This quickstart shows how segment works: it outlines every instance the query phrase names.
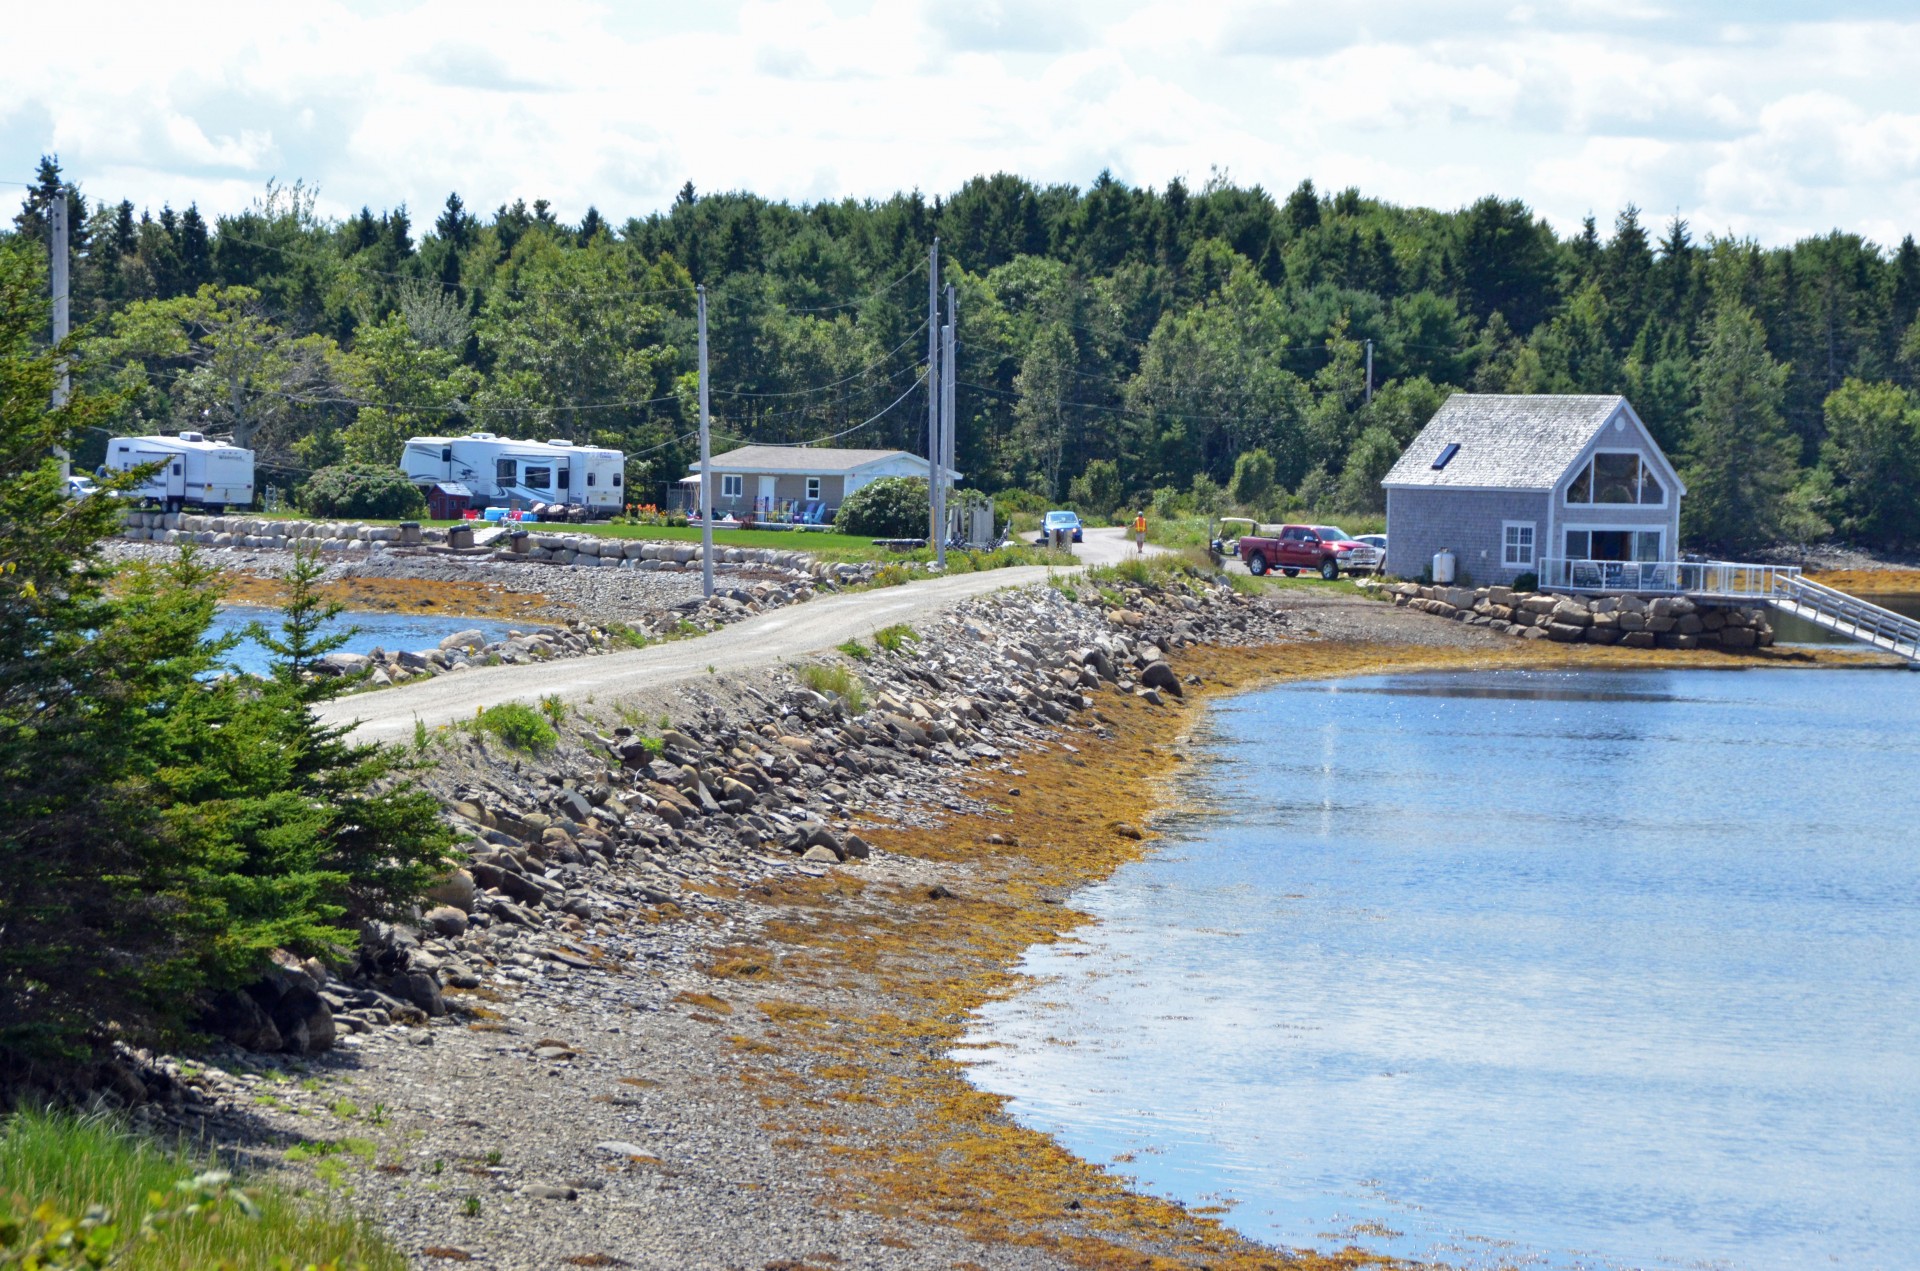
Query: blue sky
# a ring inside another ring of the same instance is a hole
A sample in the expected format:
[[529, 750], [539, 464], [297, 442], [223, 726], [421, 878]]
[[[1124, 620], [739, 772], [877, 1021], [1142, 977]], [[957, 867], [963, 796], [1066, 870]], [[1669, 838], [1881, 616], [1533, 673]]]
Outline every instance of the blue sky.
[[[76, 11], [36, 5], [9, 18], [10, 70], [0, 85], [0, 179], [28, 180], [40, 153], [52, 151], [89, 193], [226, 212], [250, 204], [271, 178], [317, 186], [325, 214], [407, 203], [423, 221], [456, 189], [473, 208], [545, 196], [568, 218], [594, 204], [615, 221], [663, 207], [684, 181], [799, 200], [952, 189], [972, 174], [1002, 170], [1084, 185], [1104, 167], [1130, 182], [1203, 184], [1215, 170], [1284, 193], [1304, 177], [1407, 203], [1453, 208], [1488, 192], [1524, 199], [1564, 231], [1635, 202], [1652, 222], [1683, 214], [1699, 232], [1729, 232], [1775, 243], [1840, 226], [1888, 243], [1920, 230], [1920, 8], [1886, 3], [1721, 5], [1642, 0], [1458, 3], [1303, 0], [966, 0], [737, 0], [667, 3], [316, 0], [293, 7], [211, 0], [186, 8], [112, 2]], [[78, 51], [65, 65], [18, 54], [64, 45]]]

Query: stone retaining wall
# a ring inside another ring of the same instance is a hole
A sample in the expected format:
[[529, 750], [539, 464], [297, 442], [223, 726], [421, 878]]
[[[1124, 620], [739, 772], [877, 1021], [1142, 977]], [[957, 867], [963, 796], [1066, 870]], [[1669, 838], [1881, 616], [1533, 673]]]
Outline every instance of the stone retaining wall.
[[1580, 642], [1643, 648], [1709, 648], [1746, 649], [1771, 646], [1775, 636], [1762, 607], [1725, 602], [1699, 601], [1683, 596], [1640, 597], [1635, 595], [1595, 596], [1518, 592], [1506, 587], [1468, 588], [1397, 583], [1389, 588], [1395, 604], [1526, 639]]
[[[279, 520], [237, 515], [219, 516], [136, 510], [126, 512], [123, 539], [214, 547], [285, 550], [306, 546], [328, 553], [378, 552], [401, 546], [445, 545], [447, 530], [410, 526], [377, 526], [353, 522]], [[674, 541], [623, 539], [587, 534], [554, 533], [531, 527], [524, 530], [509, 528], [492, 542], [497, 554], [507, 559], [550, 561], [558, 565], [680, 571], [700, 568], [703, 552], [699, 544]], [[818, 561], [802, 551], [716, 546], [715, 567], [761, 567], [845, 584], [867, 580], [875, 566]]]

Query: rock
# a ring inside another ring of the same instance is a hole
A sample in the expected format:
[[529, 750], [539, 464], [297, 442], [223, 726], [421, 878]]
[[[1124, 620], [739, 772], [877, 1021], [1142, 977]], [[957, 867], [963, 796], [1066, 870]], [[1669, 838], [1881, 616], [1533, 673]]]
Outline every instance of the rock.
[[406, 1001], [410, 1002], [431, 1017], [441, 1017], [447, 1013], [440, 986], [433, 976], [423, 971], [411, 970], [394, 976], [389, 986], [389, 991]]
[[340, 651], [325, 654], [319, 661], [319, 669], [325, 673], [344, 676], [358, 674], [365, 671], [372, 660], [366, 655]]
[[816, 845], [808, 847], [802, 855], [801, 860], [824, 863], [839, 863], [840, 857], [830, 850], [824, 847]]
[[440, 935], [455, 939], [464, 934], [468, 926], [468, 912], [456, 906], [444, 905], [428, 910], [423, 917], [423, 921]]
[[1149, 689], [1160, 689], [1170, 692], [1177, 697], [1183, 697], [1184, 693], [1177, 676], [1165, 661], [1152, 661], [1140, 672], [1140, 682]]
[[488, 642], [484, 632], [477, 629], [469, 629], [454, 633], [444, 638], [437, 647], [444, 652], [452, 652], [458, 650], [475, 651], [484, 647]]
[[850, 834], [843, 840], [842, 848], [846, 856], [853, 859], [869, 859], [871, 851], [870, 845], [857, 834]]
[[465, 869], [455, 869], [434, 882], [423, 894], [424, 898], [469, 914], [473, 911], [477, 890], [473, 876]]
[[200, 1020], [200, 1026], [208, 1032], [225, 1039], [246, 1050], [265, 1053], [279, 1052], [284, 1044], [284, 1039], [271, 1017], [253, 996], [245, 992], [230, 991], [214, 995]]
[[1120, 821], [1113, 824], [1112, 829], [1117, 836], [1133, 840], [1140, 840], [1144, 837], [1142, 831], [1130, 822]]
[[1545, 629], [1547, 638], [1555, 642], [1568, 643], [1580, 642], [1584, 639], [1586, 626], [1555, 621], [1548, 624]]
[[573, 1187], [541, 1183], [530, 1183], [523, 1188], [522, 1194], [530, 1199], [571, 1201], [577, 1199], [577, 1192]]

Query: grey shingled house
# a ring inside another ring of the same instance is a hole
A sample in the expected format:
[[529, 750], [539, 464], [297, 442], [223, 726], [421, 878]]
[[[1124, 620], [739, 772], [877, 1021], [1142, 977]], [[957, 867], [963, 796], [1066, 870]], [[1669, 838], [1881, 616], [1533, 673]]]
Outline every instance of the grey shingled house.
[[1410, 579], [1423, 575], [1437, 552], [1451, 549], [1460, 569], [1477, 584], [1509, 583], [1522, 573], [1536, 573], [1548, 584], [1573, 561], [1675, 561], [1683, 483], [1628, 402], [1618, 395], [1455, 395], [1445, 403], [1385, 477], [1389, 546], [1386, 572]]

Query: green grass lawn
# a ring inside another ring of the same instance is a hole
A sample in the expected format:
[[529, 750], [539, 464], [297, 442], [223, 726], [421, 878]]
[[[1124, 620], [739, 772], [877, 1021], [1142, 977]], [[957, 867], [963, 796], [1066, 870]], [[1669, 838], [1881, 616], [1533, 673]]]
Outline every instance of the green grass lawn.
[[[311, 1203], [279, 1186], [206, 1174], [214, 1166], [183, 1148], [164, 1145], [109, 1118], [28, 1111], [0, 1120], [0, 1266], [39, 1265], [60, 1268], [105, 1265], [142, 1271], [179, 1268], [266, 1268], [285, 1257], [295, 1266], [335, 1264], [377, 1271], [405, 1271], [406, 1259], [366, 1223], [343, 1212]], [[63, 1239], [100, 1256], [95, 1261], [59, 1244]]]

